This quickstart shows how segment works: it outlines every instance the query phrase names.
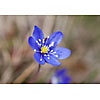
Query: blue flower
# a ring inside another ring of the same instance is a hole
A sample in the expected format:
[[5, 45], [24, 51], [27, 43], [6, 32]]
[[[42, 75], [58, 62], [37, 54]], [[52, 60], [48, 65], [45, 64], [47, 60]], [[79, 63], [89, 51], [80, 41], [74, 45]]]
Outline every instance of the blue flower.
[[34, 25], [34, 30], [32, 36], [29, 37], [28, 42], [29, 44], [35, 52], [34, 57], [36, 61], [40, 64], [45, 64], [46, 61], [47, 63], [55, 66], [59, 66], [61, 63], [56, 59], [64, 59], [69, 57], [71, 53], [71, 51], [69, 49], [61, 47], [56, 47], [61, 41], [63, 37], [63, 36], [62, 32], [59, 31], [55, 32], [46, 38], [44, 38], [44, 35], [42, 31], [39, 27], [35, 26]]
[[54, 84], [67, 84], [71, 83], [71, 78], [67, 75], [67, 71], [64, 67], [63, 69], [56, 70], [56, 71], [52, 77], [51, 79], [51, 83]]

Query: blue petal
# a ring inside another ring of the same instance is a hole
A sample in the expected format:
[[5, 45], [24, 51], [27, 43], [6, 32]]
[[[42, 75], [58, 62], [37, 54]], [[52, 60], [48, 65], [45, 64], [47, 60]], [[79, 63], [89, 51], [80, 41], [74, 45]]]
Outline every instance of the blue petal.
[[50, 45], [53, 41], [54, 42], [54, 46], [51, 47], [54, 47], [59, 44], [62, 40], [63, 36], [62, 32], [58, 31], [59, 32], [55, 32], [52, 34], [50, 36], [47, 40], [46, 43], [46, 45]]
[[[40, 64], [45, 64], [45, 61], [41, 54], [42, 53], [35, 53], [34, 56], [35, 60]], [[40, 60], [42, 57], [42, 61]]]
[[60, 47], [56, 47], [55, 49], [54, 47], [54, 52], [56, 52], [55, 55], [58, 55], [57, 59], [63, 59], [68, 58], [71, 54], [71, 50], [70, 50], [66, 48]]
[[63, 69], [56, 70], [56, 71], [51, 79], [51, 82], [54, 84], [67, 84], [71, 83], [71, 76], [70, 78], [67, 74], [67, 69], [63, 68]]
[[49, 60], [47, 56], [44, 56], [45, 61], [49, 64], [50, 64], [54, 66], [58, 66], [62, 64], [52, 55], [50, 55], [49, 58]]
[[64, 68], [62, 69], [56, 70], [55, 76], [60, 76], [66, 73], [68, 71]]
[[41, 42], [44, 38], [44, 35], [42, 31], [39, 27], [35, 26], [34, 25], [33, 37], [37, 40], [41, 39]]
[[62, 80], [58, 83], [61, 84], [67, 84], [71, 83], [71, 79], [68, 75], [64, 76], [66, 75], [62, 75]]
[[31, 36], [30, 36], [28, 40], [28, 42], [31, 47], [32, 49], [33, 47], [33, 51], [35, 49], [39, 51], [39, 47], [36, 42], [34, 38]]

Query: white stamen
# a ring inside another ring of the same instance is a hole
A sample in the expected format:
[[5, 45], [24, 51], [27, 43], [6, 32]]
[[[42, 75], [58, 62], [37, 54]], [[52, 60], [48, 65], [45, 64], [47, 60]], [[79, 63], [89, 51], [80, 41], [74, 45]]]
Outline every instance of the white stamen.
[[53, 42], [48, 46], [50, 47], [54, 45], [54, 42]]
[[52, 52], [55, 53], [57, 52]]
[[58, 57], [58, 55], [55, 55], [55, 57]]
[[51, 44], [48, 46], [51, 47]]
[[37, 43], [38, 43], [37, 39], [36, 42]]
[[49, 56], [51, 55], [46, 55]]
[[40, 60], [41, 62], [42, 60], [42, 54]]
[[33, 50], [36, 52], [36, 49]]
[[46, 37], [49, 38], [49, 36]]
[[43, 56], [48, 56], [46, 54]]
[[50, 57], [47, 58], [50, 59]]
[[42, 45], [38, 43], [39, 47], [40, 46]]
[[42, 58], [39, 60], [42, 61]]
[[42, 45], [36, 40], [36, 43], [40, 46]]
[[50, 51], [53, 52], [53, 50]]
[[43, 38], [43, 44], [45, 42]]
[[38, 40], [41, 42], [41, 39]]

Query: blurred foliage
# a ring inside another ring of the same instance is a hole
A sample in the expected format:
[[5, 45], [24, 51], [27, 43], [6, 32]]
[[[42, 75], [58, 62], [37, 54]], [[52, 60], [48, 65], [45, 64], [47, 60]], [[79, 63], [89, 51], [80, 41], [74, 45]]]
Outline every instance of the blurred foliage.
[[96, 69], [97, 70], [93, 70], [93, 72], [91, 72], [88, 76], [88, 78], [83, 82], [87, 83], [90, 83], [95, 79], [98, 74], [98, 70]]

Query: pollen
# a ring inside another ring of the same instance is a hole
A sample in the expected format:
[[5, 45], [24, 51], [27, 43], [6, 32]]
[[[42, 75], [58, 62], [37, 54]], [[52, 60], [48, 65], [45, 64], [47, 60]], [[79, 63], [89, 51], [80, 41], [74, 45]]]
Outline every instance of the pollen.
[[41, 52], [44, 53], [48, 53], [49, 49], [48, 47], [44, 46], [41, 48]]

